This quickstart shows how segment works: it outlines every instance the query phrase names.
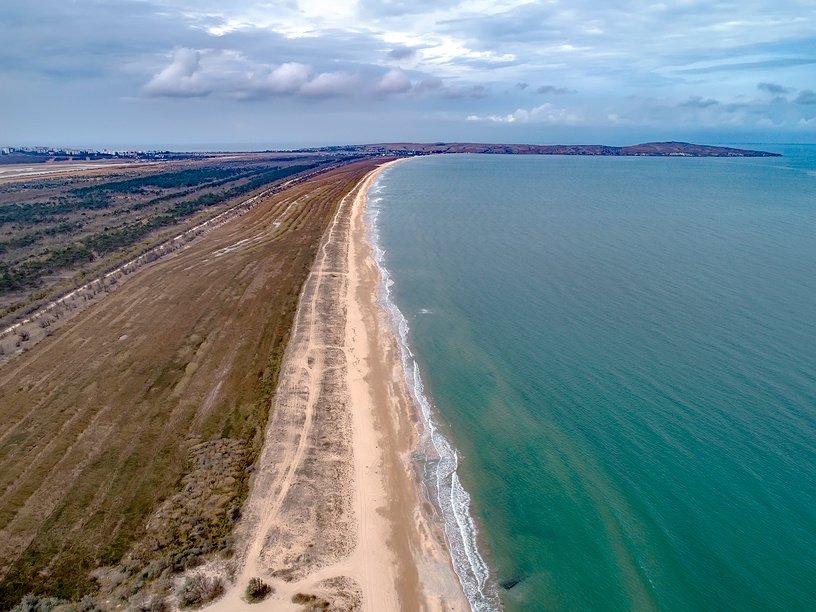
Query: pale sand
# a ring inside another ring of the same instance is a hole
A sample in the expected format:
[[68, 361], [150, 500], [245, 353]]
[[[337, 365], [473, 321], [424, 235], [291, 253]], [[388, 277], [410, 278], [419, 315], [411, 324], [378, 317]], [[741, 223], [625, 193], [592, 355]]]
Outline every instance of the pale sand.
[[[316, 608], [293, 603], [292, 597], [300, 593], [327, 602], [329, 610], [363, 610], [374, 612], [397, 610], [469, 610], [468, 605], [437, 530], [423, 512], [409, 456], [416, 439], [412, 406], [406, 395], [395, 342], [375, 297], [379, 272], [371, 257], [364, 220], [366, 194], [380, 170], [373, 171], [344, 199], [323, 240], [318, 256], [303, 292], [266, 433], [266, 441], [252, 481], [250, 495], [236, 533], [235, 558], [224, 566], [205, 567], [204, 572], [231, 575], [234, 579], [224, 596], [207, 609], [222, 612], [238, 610], [302, 610]], [[261, 603], [250, 604], [242, 599], [251, 577], [260, 577], [276, 591]]]

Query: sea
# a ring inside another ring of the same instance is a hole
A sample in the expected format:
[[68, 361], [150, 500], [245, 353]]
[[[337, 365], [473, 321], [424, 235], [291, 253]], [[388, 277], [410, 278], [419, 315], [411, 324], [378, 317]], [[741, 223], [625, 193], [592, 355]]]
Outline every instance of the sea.
[[407, 385], [422, 419], [423, 438], [414, 455], [473, 611], [816, 610], [816, 146], [765, 145], [753, 147], [784, 154], [773, 158], [727, 158], [446, 155], [412, 158], [386, 168], [368, 195], [369, 235], [382, 276], [378, 295], [400, 344]]

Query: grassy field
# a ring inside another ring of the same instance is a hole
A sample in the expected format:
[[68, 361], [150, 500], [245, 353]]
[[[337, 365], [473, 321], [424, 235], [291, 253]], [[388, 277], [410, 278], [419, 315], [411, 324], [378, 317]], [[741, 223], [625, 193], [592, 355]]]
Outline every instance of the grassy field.
[[217, 212], [255, 189], [331, 164], [335, 158], [313, 155], [268, 154], [240, 154], [224, 160], [209, 158], [151, 164], [138, 164], [110, 170], [0, 181], [0, 325], [19, 315], [22, 309], [89, 273], [102, 269], [113, 260], [140, 248], [143, 242], [173, 232], [193, 218]]
[[247, 490], [248, 475], [262, 444], [264, 426], [301, 288], [312, 263], [321, 236], [340, 199], [380, 160], [362, 160], [335, 169], [278, 193], [242, 216], [199, 238], [185, 249], [142, 269], [109, 295], [32, 348], [0, 367], [0, 609], [9, 609], [29, 592], [75, 600], [101, 586], [122, 605], [148, 582], [194, 564], [198, 556], [228, 548], [228, 534]]

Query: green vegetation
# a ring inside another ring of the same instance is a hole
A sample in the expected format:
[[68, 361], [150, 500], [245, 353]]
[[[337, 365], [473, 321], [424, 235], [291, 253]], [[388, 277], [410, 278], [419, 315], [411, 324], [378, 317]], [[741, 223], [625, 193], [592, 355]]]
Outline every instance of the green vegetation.
[[43, 233], [41, 232], [36, 232], [23, 235], [0, 243], [0, 254], [4, 253], [10, 249], [17, 249], [26, 247], [36, 243], [42, 239]]
[[15, 204], [0, 206], [0, 223], [34, 224], [46, 222], [50, 222], [53, 218], [63, 216], [77, 211], [107, 209], [111, 203], [110, 197], [102, 193], [89, 193], [78, 199], [71, 200], [67, 198], [60, 198], [58, 202], [35, 203], [22, 205]]
[[79, 194], [84, 194], [100, 190], [123, 193], [132, 192], [141, 192], [147, 187], [156, 187], [167, 189], [196, 186], [219, 179], [232, 178], [242, 173], [242, 168], [206, 168], [185, 170], [177, 172], [167, 172], [121, 181], [112, 182], [76, 189], [72, 192]]
[[[245, 215], [191, 243], [188, 248], [133, 275], [119, 289], [38, 345], [0, 367], [0, 583], [0, 609], [12, 609], [26, 594], [80, 601], [88, 594], [119, 609], [160, 609], [166, 599], [176, 600], [173, 577], [198, 565], [205, 556], [230, 554], [230, 533], [248, 493], [250, 471], [260, 452], [269, 411], [302, 286], [308, 274], [322, 236], [341, 198], [371, 169], [372, 163], [359, 163], [315, 177], [271, 197]], [[215, 259], [211, 254], [258, 237], [250, 248], [234, 249]], [[82, 238], [71, 237], [76, 252], [89, 252]], [[184, 599], [192, 606], [196, 589], [190, 588]]]
[[[119, 171], [118, 180], [101, 180], [81, 177], [18, 182], [0, 186], [0, 234], [8, 236], [0, 242], [0, 311], [4, 320], [24, 306], [46, 298], [62, 280], [98, 272], [133, 248], [167, 230], [184, 224], [203, 212], [226, 206], [243, 195], [296, 174], [317, 168], [326, 163], [313, 157], [311, 163], [284, 161], [270, 165], [269, 160], [233, 161], [223, 167], [209, 162], [177, 170], [156, 173], [155, 168], [139, 169], [136, 173]], [[24, 291], [34, 291], [26, 297]]]
[[87, 246], [73, 243], [63, 248], [48, 252], [44, 257], [32, 259], [13, 267], [0, 261], [0, 291], [11, 291], [36, 286], [44, 275], [51, 274], [65, 268], [72, 267], [79, 263], [92, 262], [95, 256]]
[[50, 612], [61, 605], [68, 602], [59, 598], [49, 597], [41, 597], [31, 594], [24, 597], [20, 603], [11, 610], [11, 612]]
[[84, 240], [85, 246], [100, 255], [108, 254], [128, 247], [143, 239], [157, 229], [173, 225], [205, 208], [215, 206], [234, 198], [252, 191], [267, 184], [315, 167], [317, 164], [293, 166], [289, 168], [266, 171], [244, 184], [221, 192], [204, 194], [195, 199], [179, 202], [162, 214], [151, 216], [143, 221], [100, 233]]

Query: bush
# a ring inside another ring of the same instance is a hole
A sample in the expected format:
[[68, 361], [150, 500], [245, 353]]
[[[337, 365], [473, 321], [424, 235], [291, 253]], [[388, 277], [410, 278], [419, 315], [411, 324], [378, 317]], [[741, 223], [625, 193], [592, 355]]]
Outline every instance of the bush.
[[319, 598], [312, 594], [298, 593], [292, 597], [292, 602], [297, 604], [308, 605], [310, 610], [316, 610], [327, 609], [330, 604], [325, 600]]
[[149, 580], [153, 580], [161, 576], [165, 569], [166, 569], [172, 565], [166, 558], [152, 560], [142, 572], [142, 578]]
[[209, 578], [203, 574], [198, 574], [194, 576], [186, 578], [184, 584], [179, 592], [179, 607], [183, 608], [190, 607], [199, 607], [221, 596], [225, 590], [223, 582], [220, 578]]
[[12, 608], [11, 612], [50, 612], [58, 606], [67, 602], [61, 599], [53, 597], [42, 597], [30, 594], [24, 597], [18, 605]]
[[273, 592], [273, 588], [269, 585], [265, 583], [259, 578], [252, 577], [249, 582], [246, 589], [246, 598], [250, 603], [254, 603], [262, 601]]

